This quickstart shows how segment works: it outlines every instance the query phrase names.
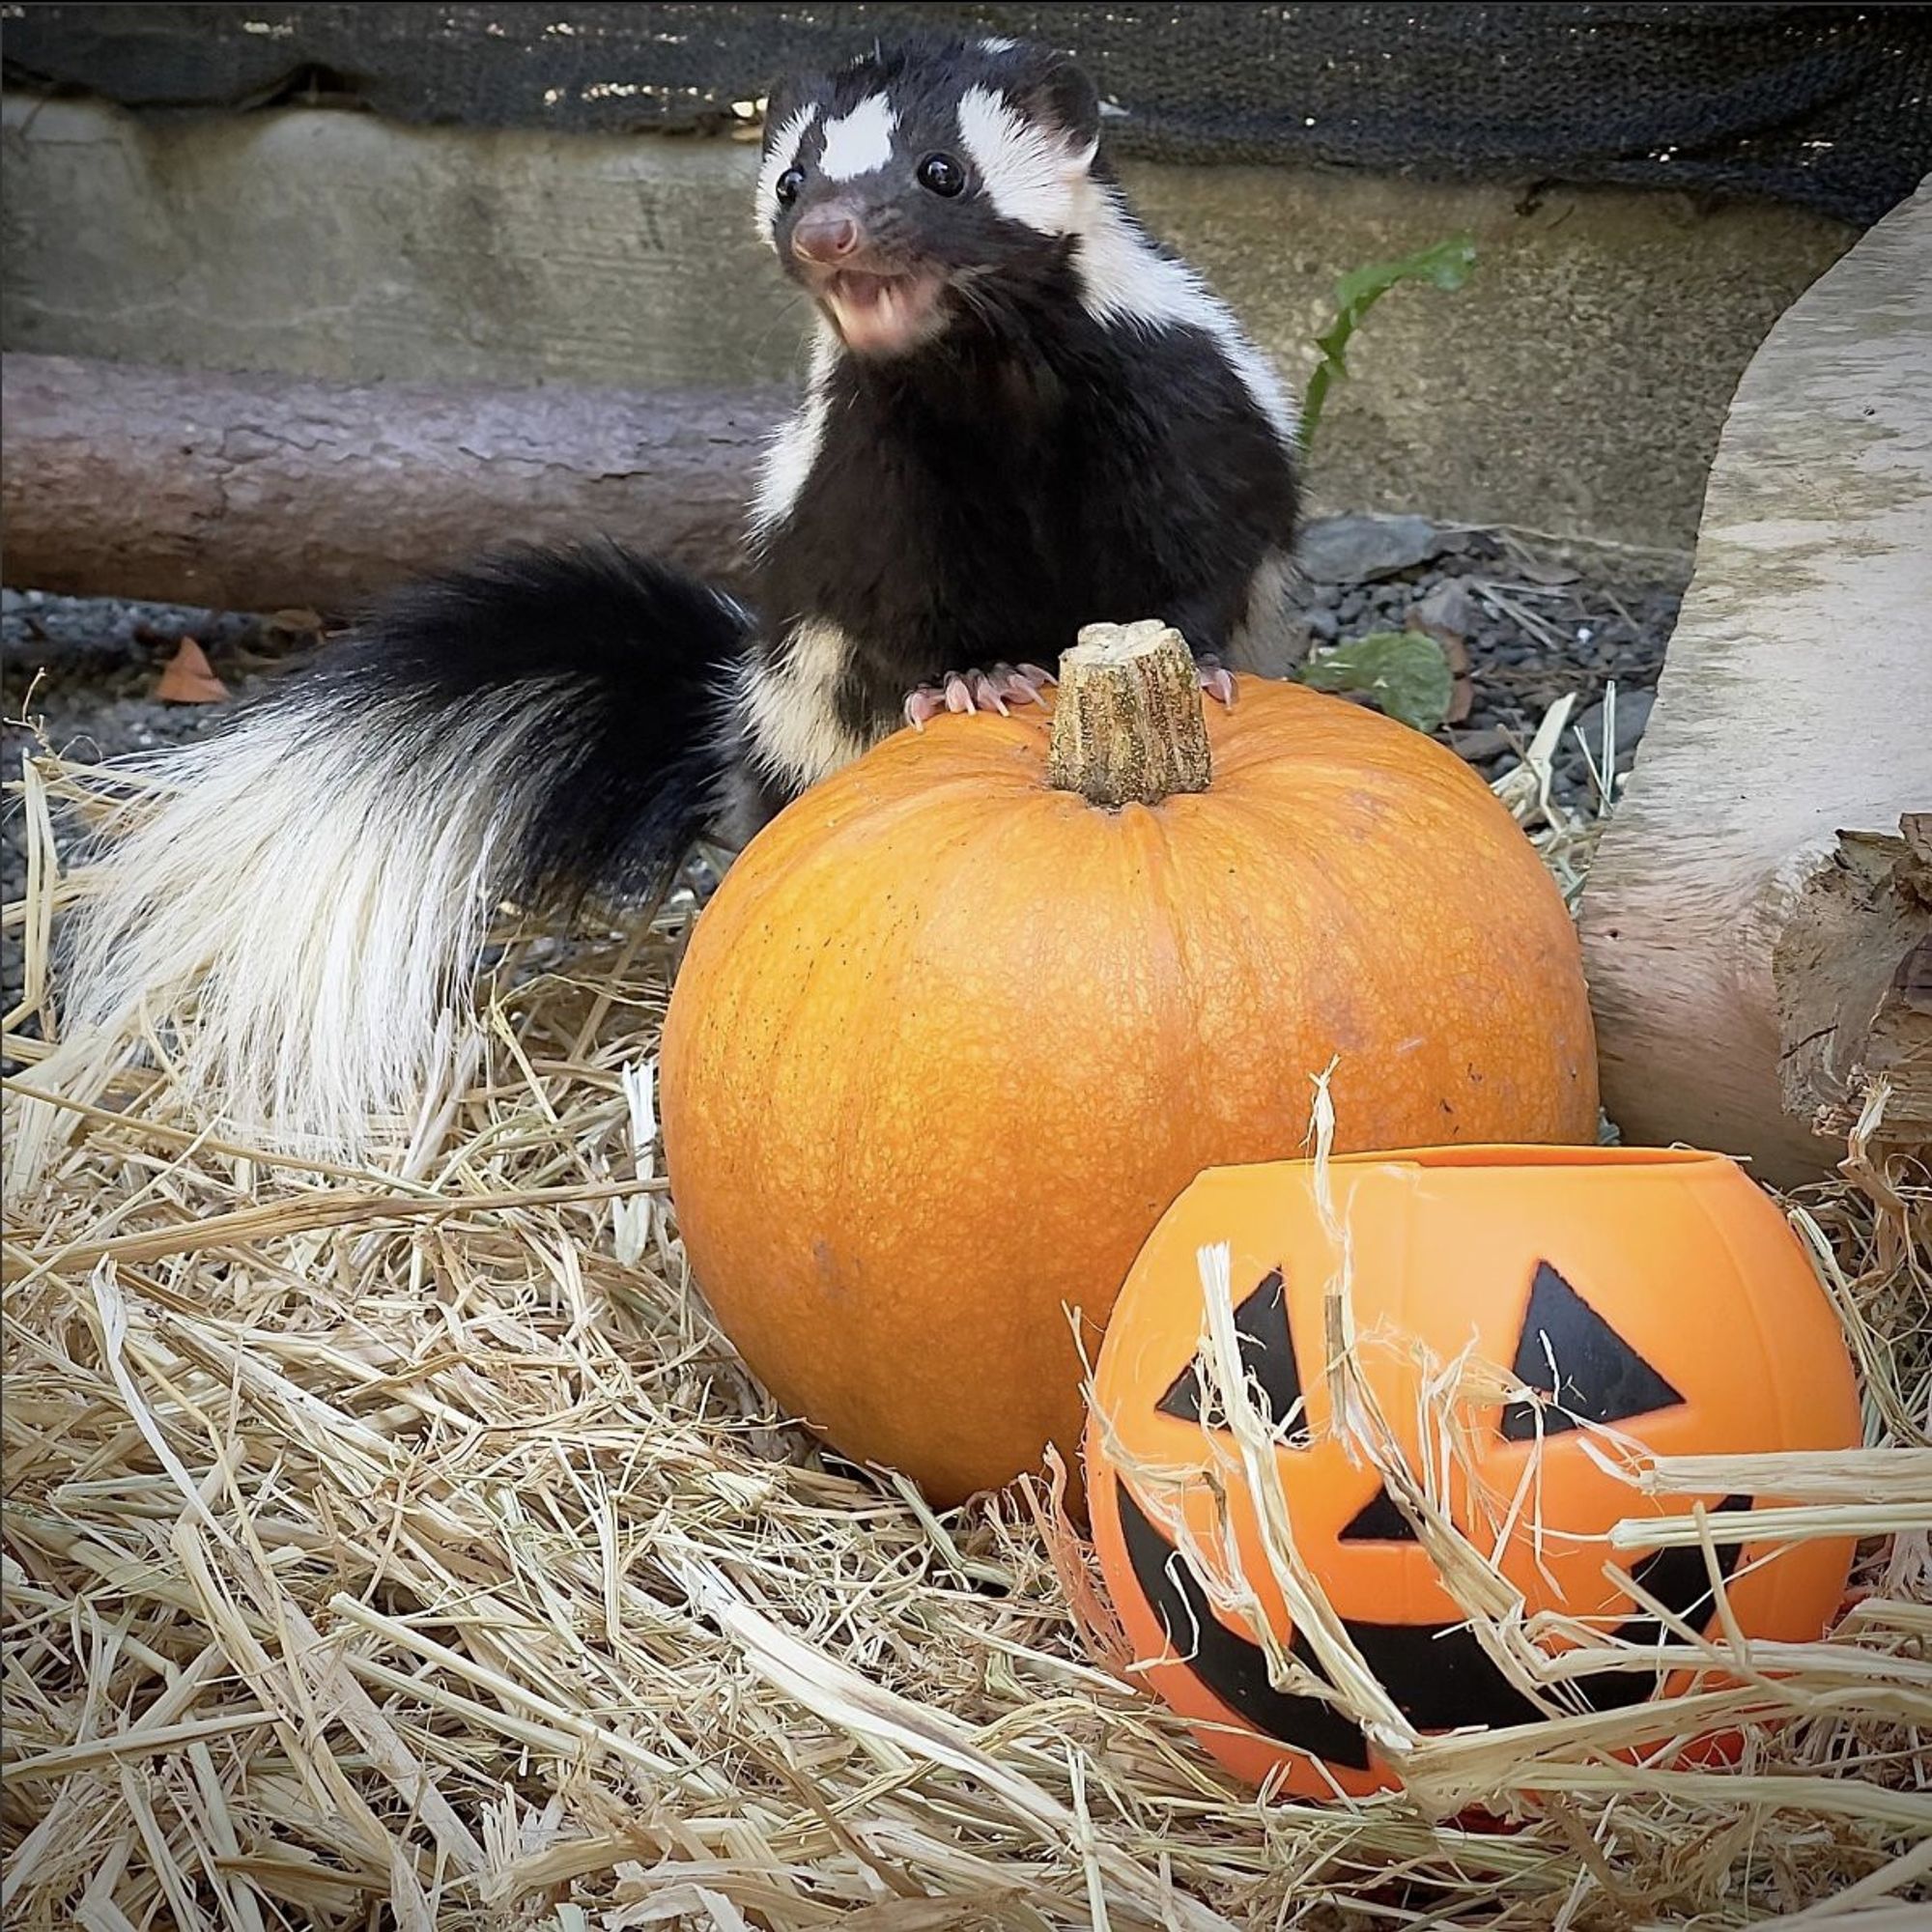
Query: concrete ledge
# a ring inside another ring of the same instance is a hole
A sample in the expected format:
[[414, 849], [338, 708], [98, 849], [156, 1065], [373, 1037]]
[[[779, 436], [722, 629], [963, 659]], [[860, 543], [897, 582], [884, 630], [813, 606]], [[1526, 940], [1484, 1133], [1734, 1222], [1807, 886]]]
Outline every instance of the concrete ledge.
[[[7, 349], [349, 380], [472, 381], [724, 387], [793, 374], [804, 312], [750, 231], [754, 149], [730, 142], [398, 128], [363, 114], [307, 108], [195, 121], [146, 122], [101, 104], [7, 99], [0, 235], [8, 265], [0, 335]], [[1520, 208], [1512, 192], [1273, 169], [1134, 166], [1127, 183], [1152, 224], [1209, 274], [1291, 377], [1301, 377], [1338, 272], [1468, 229], [1482, 248], [1477, 279], [1457, 297], [1406, 289], [1388, 298], [1359, 340], [1355, 381], [1334, 400], [1316, 465], [1315, 496], [1329, 506], [1394, 507], [1637, 545], [1688, 549], [1724, 403], [1763, 331], [1853, 239], [1842, 225], [1776, 208], [1698, 212], [1683, 197], [1571, 191]]]

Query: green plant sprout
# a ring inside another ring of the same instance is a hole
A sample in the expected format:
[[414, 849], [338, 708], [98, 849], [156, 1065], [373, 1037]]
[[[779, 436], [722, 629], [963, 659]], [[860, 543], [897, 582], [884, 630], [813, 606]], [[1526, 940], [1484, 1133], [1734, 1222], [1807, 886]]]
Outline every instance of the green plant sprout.
[[[1373, 632], [1311, 656], [1301, 668], [1300, 680], [1319, 691], [1364, 696], [1387, 715], [1427, 733], [1445, 723], [1453, 698], [1454, 679], [1440, 643], [1421, 632]], [[1321, 357], [1306, 385], [1297, 440], [1304, 456], [1312, 443], [1332, 384], [1348, 378], [1347, 349], [1356, 328], [1380, 298], [1405, 281], [1422, 280], [1449, 293], [1463, 288], [1473, 270], [1477, 253], [1472, 237], [1459, 234], [1401, 259], [1363, 266], [1339, 278], [1335, 290], [1336, 312], [1327, 329], [1314, 339]]]
[[1459, 291], [1467, 281], [1477, 259], [1473, 238], [1459, 234], [1399, 260], [1366, 265], [1340, 277], [1335, 288], [1336, 313], [1327, 329], [1314, 340], [1321, 355], [1307, 384], [1299, 425], [1299, 443], [1304, 455], [1313, 441], [1328, 393], [1335, 381], [1348, 379], [1347, 349], [1355, 329], [1378, 301], [1392, 289], [1406, 281], [1423, 280], [1443, 291]]

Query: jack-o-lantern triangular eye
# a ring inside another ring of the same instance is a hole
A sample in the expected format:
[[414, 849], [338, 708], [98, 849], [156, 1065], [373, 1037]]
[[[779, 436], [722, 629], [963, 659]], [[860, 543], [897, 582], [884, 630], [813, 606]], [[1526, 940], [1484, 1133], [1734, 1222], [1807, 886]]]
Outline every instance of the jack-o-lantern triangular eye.
[[[1301, 1381], [1288, 1320], [1287, 1294], [1281, 1271], [1272, 1271], [1236, 1307], [1234, 1318], [1241, 1361], [1251, 1380], [1259, 1386], [1267, 1414], [1277, 1431], [1293, 1429], [1292, 1442], [1306, 1441]], [[1160, 1412], [1198, 1424], [1202, 1423], [1203, 1367], [1197, 1359], [1178, 1376], [1156, 1406]]]
[[1683, 1404], [1685, 1398], [1579, 1295], [1551, 1264], [1539, 1262], [1513, 1366], [1518, 1381], [1539, 1392], [1548, 1405], [1520, 1401], [1506, 1405], [1500, 1430], [1506, 1440], [1519, 1441], [1576, 1428], [1583, 1420], [1609, 1425]]

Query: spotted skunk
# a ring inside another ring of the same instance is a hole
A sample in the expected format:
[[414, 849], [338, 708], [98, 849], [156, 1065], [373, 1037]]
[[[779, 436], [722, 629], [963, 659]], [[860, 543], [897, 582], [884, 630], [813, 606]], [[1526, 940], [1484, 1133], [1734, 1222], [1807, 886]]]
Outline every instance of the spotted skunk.
[[1028, 702], [1083, 623], [1161, 616], [1183, 631], [1210, 688], [1232, 696], [1223, 668], [1284, 669], [1295, 475], [1290, 410], [1276, 377], [1198, 275], [1149, 238], [1128, 208], [1101, 148], [1101, 111], [1093, 82], [1065, 57], [1006, 40], [926, 40], [889, 48], [773, 94], [756, 190], [756, 226], [818, 311], [804, 400], [771, 445], [750, 516], [757, 616], [668, 567], [607, 547], [501, 555], [407, 589], [282, 695], [159, 768], [170, 789], [110, 842], [68, 934], [64, 1044], [36, 1077], [84, 1098], [142, 1031], [195, 1007], [198, 1023], [172, 1045], [184, 1079], [282, 1143], [354, 1153], [373, 1116], [414, 1105], [432, 1083], [491, 912], [506, 896], [526, 904], [643, 893], [702, 827], [735, 843], [806, 787], [911, 718]]

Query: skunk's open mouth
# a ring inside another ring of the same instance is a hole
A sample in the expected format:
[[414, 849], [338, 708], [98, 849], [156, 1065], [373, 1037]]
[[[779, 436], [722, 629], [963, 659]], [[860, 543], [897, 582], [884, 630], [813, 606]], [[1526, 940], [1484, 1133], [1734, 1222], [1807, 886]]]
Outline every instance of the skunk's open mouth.
[[827, 278], [817, 292], [847, 346], [857, 352], [888, 354], [912, 347], [933, 334], [940, 321], [941, 281], [930, 274], [885, 275], [858, 270], [839, 270]]

